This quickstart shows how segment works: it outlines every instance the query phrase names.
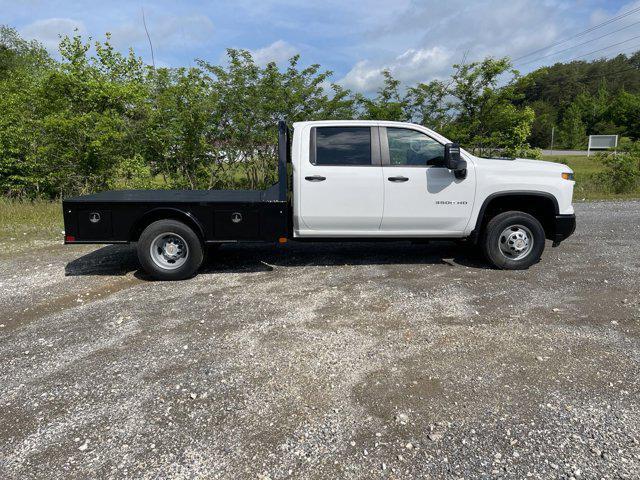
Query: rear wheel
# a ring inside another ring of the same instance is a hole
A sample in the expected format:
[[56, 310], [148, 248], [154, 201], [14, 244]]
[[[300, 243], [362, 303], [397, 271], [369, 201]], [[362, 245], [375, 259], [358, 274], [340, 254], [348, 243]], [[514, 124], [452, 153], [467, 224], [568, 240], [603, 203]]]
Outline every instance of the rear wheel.
[[484, 229], [481, 240], [481, 247], [486, 258], [497, 268], [513, 270], [526, 269], [539, 261], [545, 246], [545, 232], [540, 222], [534, 217], [524, 212], [516, 211], [509, 211], [497, 215], [490, 220]]
[[203, 250], [200, 240], [193, 230], [183, 223], [175, 220], [159, 220], [149, 225], [142, 233], [138, 241], [137, 250], [139, 260], [144, 270], [153, 277], [160, 280], [180, 280], [193, 276], [202, 263], [203, 257]]

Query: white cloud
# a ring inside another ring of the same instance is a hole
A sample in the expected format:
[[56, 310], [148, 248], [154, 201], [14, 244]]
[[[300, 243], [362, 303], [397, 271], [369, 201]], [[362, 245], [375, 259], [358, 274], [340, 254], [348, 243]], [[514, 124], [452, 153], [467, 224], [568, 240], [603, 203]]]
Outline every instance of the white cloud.
[[347, 88], [355, 90], [360, 92], [373, 90], [382, 83], [381, 71], [384, 69], [384, 65], [374, 65], [370, 60], [363, 60], [356, 63], [356, 65], [338, 82]]
[[86, 29], [83, 22], [69, 18], [47, 18], [49, 19], [38, 20], [31, 23], [22, 28], [19, 32], [26, 38], [35, 39], [41, 42], [47, 49], [52, 51], [56, 50], [60, 41], [60, 35], [67, 35], [72, 36], [76, 30], [82, 35], [86, 34]]
[[251, 52], [256, 63], [263, 66], [270, 62], [274, 62], [279, 65], [282, 65], [286, 63], [288, 59], [295, 55], [298, 51], [294, 46], [282, 40], [278, 40], [265, 47], [256, 50], [252, 50]]
[[387, 62], [372, 62], [367, 60], [359, 61], [345, 76], [340, 83], [347, 88], [362, 92], [372, 92], [382, 85], [383, 79], [381, 72], [386, 69], [396, 78], [407, 83], [413, 83], [426, 80], [445, 72], [453, 64], [452, 52], [440, 46], [418, 49], [409, 49]]

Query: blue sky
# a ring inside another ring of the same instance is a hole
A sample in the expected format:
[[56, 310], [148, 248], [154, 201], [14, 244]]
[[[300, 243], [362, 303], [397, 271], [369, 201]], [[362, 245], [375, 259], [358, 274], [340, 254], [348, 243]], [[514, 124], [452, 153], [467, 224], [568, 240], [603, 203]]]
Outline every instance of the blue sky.
[[[143, 28], [141, 11], [143, 7], [154, 46], [156, 64], [170, 66], [192, 65], [197, 57], [217, 63], [223, 60], [226, 47], [250, 49], [261, 64], [273, 60], [282, 65], [293, 53], [301, 53], [303, 64], [318, 63], [335, 72], [333, 80], [358, 91], [372, 92], [380, 85], [382, 68], [388, 68], [401, 80], [410, 83], [446, 76], [452, 63], [461, 61], [466, 52], [467, 60], [481, 59], [486, 55], [519, 57], [639, 6], [640, 2], [592, 0], [572, 1], [542, 0], [477, 1], [453, 0], [443, 1], [419, 0], [351, 0], [295, 1], [291, 0], [179, 1], [158, 0], [132, 1], [27, 0], [21, 1], [0, 0], [0, 22], [15, 27], [24, 37], [40, 39], [50, 50], [55, 50], [58, 34], [70, 34], [75, 27], [84, 35], [102, 38], [105, 31], [111, 32], [116, 46], [124, 51], [130, 46], [149, 63], [152, 59]], [[640, 12], [556, 48], [568, 51], [520, 66], [523, 73], [541, 65], [569, 59], [640, 35]], [[585, 57], [587, 59], [640, 49], [639, 38]], [[623, 27], [627, 28], [579, 47], [569, 48]], [[550, 50], [526, 58], [520, 63], [554, 52]]]

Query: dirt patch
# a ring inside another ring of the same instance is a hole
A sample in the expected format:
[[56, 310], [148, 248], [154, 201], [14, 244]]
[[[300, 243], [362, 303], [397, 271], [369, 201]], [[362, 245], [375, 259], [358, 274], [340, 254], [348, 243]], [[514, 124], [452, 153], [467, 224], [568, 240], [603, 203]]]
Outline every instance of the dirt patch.
[[[142, 281], [134, 277], [124, 277], [126, 278], [104, 285], [99, 285], [88, 289], [79, 294], [75, 293], [62, 294], [58, 296], [46, 295], [44, 300], [32, 306], [27, 307], [19, 311], [12, 311], [10, 310], [5, 312], [5, 328], [10, 329], [18, 325], [24, 326], [31, 321], [43, 318], [58, 312], [63, 312], [79, 304], [86, 305], [104, 299], [121, 291], [141, 283]], [[53, 297], [50, 300], [46, 297]]]

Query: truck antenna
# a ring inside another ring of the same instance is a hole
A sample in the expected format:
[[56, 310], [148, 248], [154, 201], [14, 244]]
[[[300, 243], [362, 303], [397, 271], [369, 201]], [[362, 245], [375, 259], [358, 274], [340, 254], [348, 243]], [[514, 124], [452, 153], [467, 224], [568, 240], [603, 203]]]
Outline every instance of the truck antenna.
[[154, 52], [152, 43], [147, 26], [146, 21], [145, 15], [143, 6], [141, 8], [142, 14], [143, 24], [148, 41], [150, 46], [152, 61], [153, 68], [155, 69], [155, 63]]

